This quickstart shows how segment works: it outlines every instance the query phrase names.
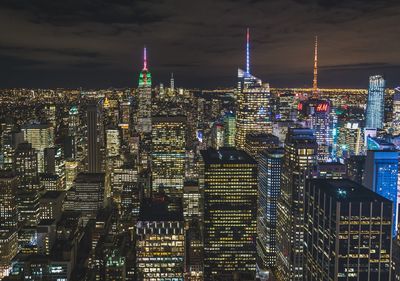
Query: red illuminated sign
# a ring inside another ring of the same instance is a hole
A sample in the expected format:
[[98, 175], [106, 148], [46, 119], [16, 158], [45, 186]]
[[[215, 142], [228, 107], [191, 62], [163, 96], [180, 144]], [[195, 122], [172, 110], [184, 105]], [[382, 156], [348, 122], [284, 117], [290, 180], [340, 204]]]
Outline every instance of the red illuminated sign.
[[321, 103], [316, 106], [316, 111], [319, 112], [326, 112], [328, 109], [328, 103]]
[[299, 103], [297, 107], [298, 110], [301, 111], [303, 107], [303, 104], [301, 103]]

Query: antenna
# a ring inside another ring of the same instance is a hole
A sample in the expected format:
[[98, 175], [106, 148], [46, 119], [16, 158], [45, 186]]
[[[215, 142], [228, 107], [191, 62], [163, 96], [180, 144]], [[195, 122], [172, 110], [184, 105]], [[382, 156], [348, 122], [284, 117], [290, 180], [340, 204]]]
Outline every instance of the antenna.
[[143, 70], [147, 70], [147, 50], [145, 46], [144, 47], [144, 58], [143, 65], [144, 63], [143, 67]]
[[314, 67], [313, 90], [313, 96], [314, 98], [318, 98], [318, 38], [319, 37], [315, 36], [315, 42], [314, 59]]
[[246, 73], [249, 74], [250, 72], [250, 52], [249, 47], [250, 49], [249, 42], [250, 36], [249, 32], [249, 28], [247, 28], [246, 41]]

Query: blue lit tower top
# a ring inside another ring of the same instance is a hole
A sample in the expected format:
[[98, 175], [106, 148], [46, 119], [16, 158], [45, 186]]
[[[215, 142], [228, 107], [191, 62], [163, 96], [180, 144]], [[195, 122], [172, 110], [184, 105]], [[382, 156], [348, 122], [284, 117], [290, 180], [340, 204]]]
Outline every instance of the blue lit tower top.
[[366, 128], [377, 129], [382, 129], [384, 124], [384, 103], [385, 81], [382, 75], [374, 75], [369, 78], [369, 87], [367, 104], [366, 113]]
[[148, 69], [147, 66], [147, 51], [146, 47], [144, 47], [143, 64], [143, 68], [139, 76], [139, 87], [151, 87], [152, 81], [151, 74]]
[[238, 71], [238, 89], [242, 89], [245, 86], [261, 86], [262, 82], [260, 79], [254, 76], [250, 73], [250, 37], [249, 28], [247, 28], [246, 33], [246, 60], [245, 64], [246, 69], [244, 70], [239, 68]]

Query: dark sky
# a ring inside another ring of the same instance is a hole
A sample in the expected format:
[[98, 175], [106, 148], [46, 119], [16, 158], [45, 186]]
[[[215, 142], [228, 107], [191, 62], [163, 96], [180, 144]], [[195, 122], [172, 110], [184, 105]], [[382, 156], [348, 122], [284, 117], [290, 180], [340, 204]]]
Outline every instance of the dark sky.
[[142, 49], [145, 44], [148, 49], [149, 65], [154, 81], [168, 84], [170, 72], [174, 72], [176, 86], [206, 88], [235, 85], [237, 67], [244, 67], [245, 28], [251, 27], [251, 57], [252, 73], [270, 83], [272, 87], [310, 86], [312, 82], [313, 48], [315, 35], [319, 36], [320, 87], [367, 87], [369, 74], [386, 74], [389, 86], [400, 85], [400, 0], [394, 0], [173, 0], [145, 0], [141, 1], [109, 0], [0, 0], [0, 88], [13, 87], [127, 87], [136, 87], [138, 72], [142, 67]]

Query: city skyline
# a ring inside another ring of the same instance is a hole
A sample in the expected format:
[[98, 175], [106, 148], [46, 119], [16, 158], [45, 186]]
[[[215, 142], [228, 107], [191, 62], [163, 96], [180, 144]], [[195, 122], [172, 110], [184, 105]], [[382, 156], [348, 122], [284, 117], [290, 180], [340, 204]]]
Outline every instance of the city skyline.
[[335, 1], [269, 1], [265, 3], [258, 1], [241, 2], [222, 1], [214, 5], [207, 1], [200, 4], [185, 5], [179, 1], [166, 2], [162, 1], [112, 1], [86, 1], [59, 3], [44, 2], [38, 3], [6, 1], [0, 4], [1, 19], [13, 25], [3, 24], [0, 30], [0, 57], [4, 65], [0, 80], [2, 88], [19, 87], [38, 87], [42, 88], [69, 87], [99, 88], [106, 87], [136, 87], [136, 75], [141, 69], [142, 49], [145, 44], [148, 49], [149, 65], [156, 83], [168, 84], [170, 73], [174, 73], [177, 87], [194, 87], [202, 89], [233, 86], [235, 82], [233, 75], [238, 67], [245, 67], [245, 30], [249, 26], [251, 34], [251, 65], [254, 73], [273, 87], [312, 87], [312, 79], [314, 36], [318, 34], [319, 56], [319, 88], [337, 87], [367, 88], [368, 83], [367, 76], [378, 74], [384, 74], [390, 88], [397, 86], [396, 76], [400, 73], [400, 62], [397, 56], [399, 40], [389, 34], [397, 34], [396, 13], [400, 7], [395, 1]]

